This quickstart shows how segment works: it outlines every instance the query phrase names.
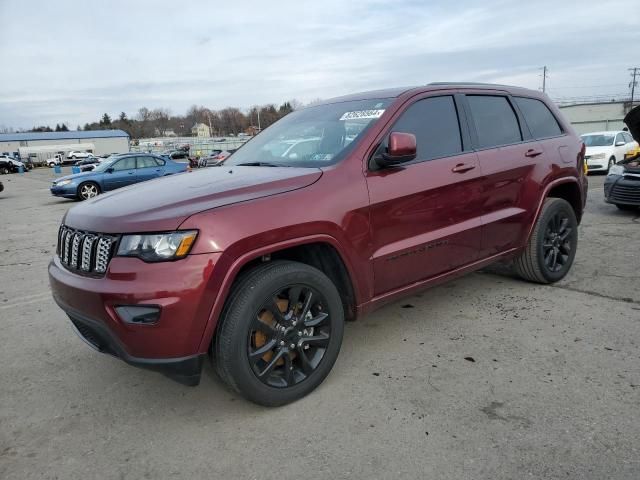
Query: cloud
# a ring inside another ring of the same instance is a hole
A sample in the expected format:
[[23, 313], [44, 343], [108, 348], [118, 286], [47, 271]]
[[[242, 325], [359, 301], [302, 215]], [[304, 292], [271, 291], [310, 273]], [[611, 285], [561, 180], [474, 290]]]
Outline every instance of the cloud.
[[289, 0], [267, 3], [256, 1], [223, 3], [202, 1], [177, 3], [166, 0], [131, 2], [122, 0], [110, 1], [62, 2], [1, 0], [0, 18], [29, 18], [28, 32], [22, 22], [6, 22], [0, 35], [0, 61], [4, 67], [3, 87], [0, 91], [0, 125], [22, 127], [66, 121], [73, 126], [97, 119], [104, 112], [114, 115], [123, 110], [131, 115], [141, 106], [169, 108], [179, 114], [195, 103], [218, 109], [231, 105], [244, 107], [295, 98], [304, 102], [363, 90], [447, 80], [511, 83], [537, 89], [541, 83], [540, 66], [550, 67], [549, 92], [555, 96], [625, 93], [632, 56], [628, 54], [639, 41], [635, 2], [630, 0], [569, 2], [488, 0], [481, 2], [462, 0], [456, 2], [400, 0], [392, 2], [326, 0], [312, 3]]

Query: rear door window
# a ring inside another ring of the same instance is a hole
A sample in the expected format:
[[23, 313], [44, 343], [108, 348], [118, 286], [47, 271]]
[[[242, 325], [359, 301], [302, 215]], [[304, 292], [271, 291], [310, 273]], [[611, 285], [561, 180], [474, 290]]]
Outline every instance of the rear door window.
[[478, 137], [479, 148], [489, 148], [521, 142], [522, 140], [522, 135], [517, 117], [507, 98], [502, 96], [468, 95], [467, 98]]
[[563, 133], [561, 128], [556, 119], [547, 106], [541, 101], [536, 99], [521, 97], [513, 97], [524, 118], [534, 138], [538, 139], [559, 136]]
[[113, 167], [114, 171], [118, 171], [134, 169], [136, 168], [136, 157], [130, 156], [132, 157], [127, 157], [115, 163]]
[[157, 167], [157, 163], [153, 157], [145, 156], [141, 156], [137, 157], [137, 168], [144, 168]]
[[432, 97], [420, 100], [408, 107], [395, 124], [391, 130], [393, 132], [411, 133], [415, 135], [417, 144], [417, 160], [421, 161], [448, 156], [456, 155], [462, 152], [462, 143], [459, 123], [455, 104], [452, 96], [441, 96], [439, 97]]

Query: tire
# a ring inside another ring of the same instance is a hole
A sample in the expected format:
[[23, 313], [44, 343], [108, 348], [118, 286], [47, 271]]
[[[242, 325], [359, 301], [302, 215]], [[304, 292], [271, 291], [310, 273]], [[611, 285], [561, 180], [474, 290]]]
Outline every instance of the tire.
[[567, 274], [571, 267], [576, 253], [578, 237], [576, 216], [570, 204], [562, 198], [546, 198], [525, 250], [521, 254], [514, 262], [516, 273], [522, 278], [529, 281], [544, 284], [554, 283], [562, 279]]
[[616, 160], [615, 156], [611, 156], [608, 162], [607, 170], [607, 174], [614, 164], [615, 166]]
[[9, 169], [6, 167], [2, 167], [0, 170], [0, 174], [4, 175], [9, 174]]
[[615, 204], [617, 208], [623, 211], [634, 211], [638, 209], [638, 206], [622, 204]]
[[[305, 264], [288, 261], [274, 261], [256, 267], [236, 281], [223, 310], [213, 347], [215, 367], [221, 379], [248, 400], [264, 406], [278, 406], [290, 403], [303, 397], [319, 386], [329, 373], [339, 353], [344, 329], [344, 312], [338, 289], [323, 272]], [[289, 308], [293, 298], [297, 299], [293, 310]], [[279, 317], [272, 313], [278, 308]]]
[[100, 194], [100, 187], [96, 183], [92, 182], [85, 182], [80, 184], [77, 191], [77, 195], [80, 200], [87, 200], [96, 196]]

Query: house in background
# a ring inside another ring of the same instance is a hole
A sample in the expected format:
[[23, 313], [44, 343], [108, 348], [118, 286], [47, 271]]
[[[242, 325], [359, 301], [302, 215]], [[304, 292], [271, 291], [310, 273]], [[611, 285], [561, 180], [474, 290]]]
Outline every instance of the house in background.
[[206, 124], [202, 123], [196, 123], [192, 128], [191, 130], [192, 136], [199, 137], [209, 137], [211, 136], [210, 129]]

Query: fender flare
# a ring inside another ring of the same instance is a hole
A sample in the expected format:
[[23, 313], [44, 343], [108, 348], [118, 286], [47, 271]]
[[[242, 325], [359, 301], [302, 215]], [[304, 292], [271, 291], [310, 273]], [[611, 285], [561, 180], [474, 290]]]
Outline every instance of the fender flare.
[[555, 187], [564, 184], [572, 183], [576, 184], [579, 190], [581, 190], [579, 181], [576, 177], [570, 176], [572, 177], [565, 177], [557, 179], [553, 181], [546, 185], [541, 196], [537, 206], [533, 220], [530, 224], [528, 231], [526, 236], [524, 245], [526, 246], [529, 241], [536, 223], [537, 222], [543, 206], [544, 202], [548, 197], [549, 192]]
[[335, 237], [325, 234], [315, 234], [307, 236], [289, 239], [254, 249], [244, 253], [233, 260], [230, 266], [224, 273], [224, 277], [219, 287], [212, 307], [209, 313], [198, 348], [197, 352], [206, 352], [208, 349], [219, 322], [219, 318], [232, 286], [242, 268], [250, 262], [265, 255], [289, 248], [314, 243], [326, 243], [335, 248], [343, 263], [351, 280], [355, 298], [359, 298], [359, 290], [357, 284], [354, 280], [354, 268], [343, 253], [344, 249], [340, 243]]

